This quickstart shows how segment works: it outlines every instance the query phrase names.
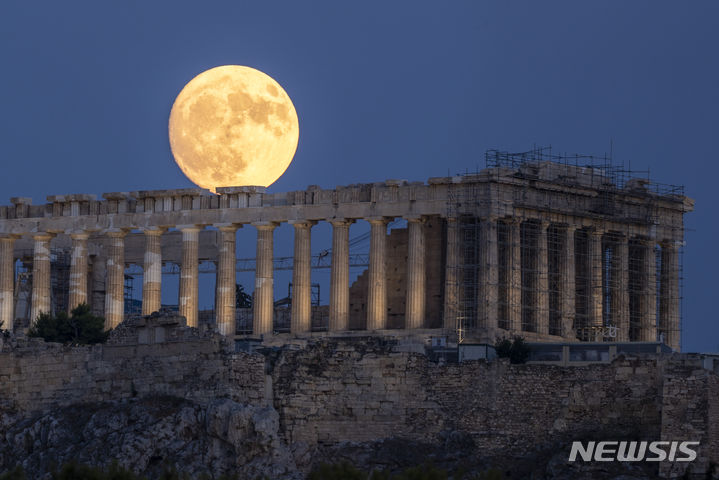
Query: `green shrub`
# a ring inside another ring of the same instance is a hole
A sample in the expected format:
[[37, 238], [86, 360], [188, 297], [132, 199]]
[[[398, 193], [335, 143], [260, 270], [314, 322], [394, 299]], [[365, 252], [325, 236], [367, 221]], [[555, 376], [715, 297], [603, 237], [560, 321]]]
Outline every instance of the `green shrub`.
[[515, 336], [513, 340], [505, 338], [498, 339], [494, 346], [498, 357], [503, 358], [509, 358], [511, 363], [516, 364], [521, 364], [526, 362], [529, 357], [530, 351], [530, 347], [521, 336]]
[[92, 315], [89, 306], [83, 303], [74, 308], [69, 316], [66, 312], [60, 312], [55, 317], [46, 313], [41, 313], [28, 332], [29, 337], [39, 337], [49, 342], [56, 342], [68, 344], [87, 344], [104, 343], [108, 338], [110, 331], [104, 331], [104, 318]]

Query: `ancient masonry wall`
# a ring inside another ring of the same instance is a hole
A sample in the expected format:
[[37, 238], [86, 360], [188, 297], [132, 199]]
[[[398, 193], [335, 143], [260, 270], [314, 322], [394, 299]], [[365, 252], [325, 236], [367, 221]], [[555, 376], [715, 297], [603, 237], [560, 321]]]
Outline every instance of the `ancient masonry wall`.
[[322, 340], [300, 349], [268, 350], [265, 355], [228, 352], [220, 336], [192, 337], [161, 343], [142, 334], [140, 342], [73, 348], [35, 342], [5, 343], [0, 350], [0, 413], [34, 412], [74, 404], [155, 395], [171, 395], [204, 403], [218, 396], [249, 404], [273, 404], [280, 416], [280, 435], [293, 451], [313, 451], [346, 442], [373, 442], [391, 437], [433, 444], [449, 432], [471, 439], [471, 451], [478, 457], [503, 459], [552, 454], [567, 449], [572, 440], [700, 440], [699, 459], [691, 464], [663, 464], [659, 470], [666, 479], [689, 465], [694, 472], [704, 472], [711, 462], [719, 462], [719, 380], [714, 373], [701, 369], [698, 359], [685, 355], [617, 359], [613, 364], [569, 368], [541, 365], [511, 365], [503, 361], [438, 365], [422, 354], [397, 351], [397, 344], [375, 337], [347, 340]]

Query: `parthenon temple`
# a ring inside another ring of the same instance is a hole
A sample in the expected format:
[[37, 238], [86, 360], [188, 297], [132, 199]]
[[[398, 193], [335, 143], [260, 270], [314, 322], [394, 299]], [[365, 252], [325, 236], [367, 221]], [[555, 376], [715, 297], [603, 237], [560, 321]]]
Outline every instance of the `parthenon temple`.
[[[680, 348], [681, 249], [684, 243], [684, 216], [695, 204], [679, 187], [655, 184], [610, 165], [586, 165], [539, 151], [517, 154], [488, 151], [486, 169], [473, 174], [431, 178], [424, 182], [396, 180], [323, 189], [313, 185], [303, 191], [268, 193], [261, 187], [220, 187], [216, 195], [202, 189], [189, 189], [104, 193], [99, 201], [93, 194], [49, 195], [46, 204], [34, 205], [28, 198], [11, 198], [11, 205], [0, 207], [0, 320], [5, 328], [25, 329], [42, 312], [67, 311], [84, 302], [106, 319], [107, 328], [116, 327], [126, 315], [125, 270], [134, 265], [142, 268], [142, 315], [160, 310], [163, 265], [171, 261], [180, 267], [178, 310], [190, 326], [198, 326], [198, 266], [201, 261], [214, 262], [216, 274], [214, 311], [207, 324], [228, 336], [316, 335], [360, 331], [380, 333], [397, 330], [445, 333], [466, 340], [493, 342], [499, 336], [519, 334], [532, 341], [662, 341], [674, 349]], [[293, 226], [292, 288], [286, 323], [279, 318], [275, 301], [273, 244], [274, 228], [285, 222]], [[319, 222], [331, 223], [329, 306], [313, 306], [311, 272], [315, 265], [311, 252], [312, 229]], [[237, 260], [236, 239], [241, 227], [256, 235], [255, 278], [251, 309], [242, 318], [236, 303]], [[357, 221], [370, 223], [370, 242], [366, 272], [350, 282], [350, 226]], [[388, 229], [388, 221], [406, 219], [406, 228]]]

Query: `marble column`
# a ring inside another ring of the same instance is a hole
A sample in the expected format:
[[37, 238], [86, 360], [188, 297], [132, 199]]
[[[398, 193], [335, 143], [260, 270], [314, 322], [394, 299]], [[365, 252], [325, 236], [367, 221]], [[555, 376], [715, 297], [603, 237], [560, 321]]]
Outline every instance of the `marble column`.
[[642, 289], [640, 303], [640, 341], [657, 342], [656, 315], [656, 258], [654, 249], [655, 245], [655, 240], [647, 239], [641, 242], [642, 246]]
[[407, 268], [406, 297], [405, 328], [410, 329], [423, 328], [425, 323], [426, 289], [425, 246], [424, 224], [426, 220], [422, 217], [418, 216], [416, 217], [407, 217], [408, 227], [408, 245]]
[[549, 335], [549, 291], [548, 258], [548, 233], [549, 222], [543, 221], [538, 224], [537, 239], [537, 258], [536, 263], [537, 267], [536, 276], [536, 300], [535, 317], [537, 332], [541, 335]]
[[255, 289], [253, 303], [253, 335], [259, 335], [269, 334], [273, 332], [273, 316], [274, 310], [273, 287], [273, 232], [277, 225], [273, 222], [261, 222], [253, 224], [257, 230], [256, 264], [255, 281]]
[[576, 333], [574, 329], [574, 324], [576, 312], [576, 275], [575, 252], [575, 237], [576, 227], [570, 225], [560, 229], [563, 235], [562, 242], [562, 251], [559, 257], [559, 283], [560, 287], [559, 298], [561, 334], [565, 339], [572, 340], [576, 340]]
[[367, 330], [377, 330], [387, 328], [386, 268], [387, 219], [379, 217], [374, 217], [366, 220], [371, 224], [369, 278], [367, 308]]
[[490, 217], [480, 221], [479, 231], [480, 249], [479, 274], [480, 278], [478, 293], [478, 318], [480, 328], [486, 329], [487, 335], [493, 340], [497, 328], [498, 318], [498, 259], [497, 236], [497, 219]]
[[74, 233], [70, 235], [72, 242], [71, 265], [69, 279], [69, 292], [68, 313], [81, 304], [88, 304], [88, 299], [87, 291], [88, 283], [88, 258], [87, 241], [90, 235], [86, 233]]
[[459, 326], [458, 322], [459, 302], [459, 220], [455, 217], [446, 217], [446, 248], [445, 271], [444, 299], [443, 314], [443, 326], [445, 330], [455, 332]]
[[114, 328], [122, 322], [124, 318], [124, 272], [125, 268], [124, 255], [124, 238], [127, 232], [120, 230], [111, 230], [106, 233], [108, 240], [108, 249], [106, 275], [105, 316], [105, 328], [108, 329]]
[[311, 229], [315, 222], [309, 221], [290, 221], [294, 228], [294, 255], [292, 285], [291, 314], [291, 322], [290, 331], [294, 334], [306, 333], [311, 331]]
[[626, 342], [630, 341], [629, 334], [629, 269], [628, 236], [621, 234], [615, 238], [612, 247], [612, 253], [610, 270], [611, 282], [610, 288], [611, 300], [611, 321], [613, 326], [617, 328], [617, 336], [614, 340], [620, 342]]
[[161, 246], [162, 233], [166, 232], [164, 228], [144, 229], [145, 241], [145, 246], [143, 271], [142, 310], [142, 315], [149, 315], [161, 309], [162, 257]]
[[507, 299], [508, 303], [507, 311], [509, 316], [508, 322], [510, 331], [517, 334], [522, 331], [522, 300], [521, 296], [522, 290], [521, 275], [522, 271], [521, 264], [521, 220], [514, 218], [509, 221], [508, 236], [507, 261], [508, 277], [507, 281], [508, 287]]
[[332, 257], [330, 287], [329, 331], [333, 332], [338, 331], [343, 331], [349, 329], [349, 228], [353, 220], [340, 219], [330, 220], [333, 228], [332, 247]]
[[603, 262], [602, 239], [602, 231], [595, 229], [588, 232], [587, 240], [588, 242], [589, 280], [588, 317], [588, 326], [599, 327], [603, 327], [603, 295], [602, 272]]
[[216, 322], [219, 333], [225, 336], [233, 336], [236, 331], [236, 237], [238, 225], [234, 224], [215, 225], [219, 231], [219, 247], [216, 280]]
[[664, 336], [664, 343], [677, 351], [680, 349], [680, 300], [679, 277], [679, 246], [677, 242], [669, 241], [661, 243], [660, 309], [659, 320], [660, 328]]
[[198, 287], [199, 283], [198, 260], [199, 233], [201, 228], [195, 225], [178, 227], [182, 233], [182, 260], [179, 293], [179, 314], [185, 317], [187, 321], [187, 326], [192, 327], [198, 327]]
[[14, 243], [17, 236], [5, 236], [0, 238], [0, 321], [2, 324], [1, 328], [12, 332], [14, 324]]
[[31, 325], [36, 321], [38, 316], [42, 313], [51, 313], [51, 285], [50, 242], [52, 235], [47, 233], [38, 233], [33, 235], [34, 244], [33, 263], [32, 297], [30, 319]]

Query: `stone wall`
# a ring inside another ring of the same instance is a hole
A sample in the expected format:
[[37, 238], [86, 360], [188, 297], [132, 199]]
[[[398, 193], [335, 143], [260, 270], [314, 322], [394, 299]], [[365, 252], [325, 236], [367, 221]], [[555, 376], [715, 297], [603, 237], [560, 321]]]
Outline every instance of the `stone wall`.
[[[232, 353], [221, 337], [157, 320], [150, 319], [121, 327], [107, 346], [73, 347], [9, 338], [0, 343], [0, 417], [46, 411], [76, 404], [119, 401], [156, 395], [175, 397], [205, 405], [222, 397], [241, 404], [273, 406], [279, 415], [278, 434], [301, 470], [320, 460], [342, 458], [349, 446], [375, 445], [376, 453], [386, 452], [389, 441], [399, 442], [403, 450], [450, 460], [503, 467], [521, 476], [539, 465], [546, 465], [553, 459], [564, 466], [572, 440], [700, 440], [699, 460], [690, 464], [662, 464], [659, 471], [665, 479], [682, 473], [687, 466], [695, 473], [706, 472], [712, 462], [719, 462], [719, 377], [701, 367], [700, 359], [685, 355], [620, 357], [612, 363], [570, 368], [544, 365], [511, 365], [504, 361], [438, 364], [392, 340], [375, 337], [313, 339], [305, 347], [264, 348], [261, 353]], [[170, 330], [158, 338], [141, 331], [157, 327], [161, 323]], [[377, 467], [376, 456], [353, 456], [347, 458]]]

